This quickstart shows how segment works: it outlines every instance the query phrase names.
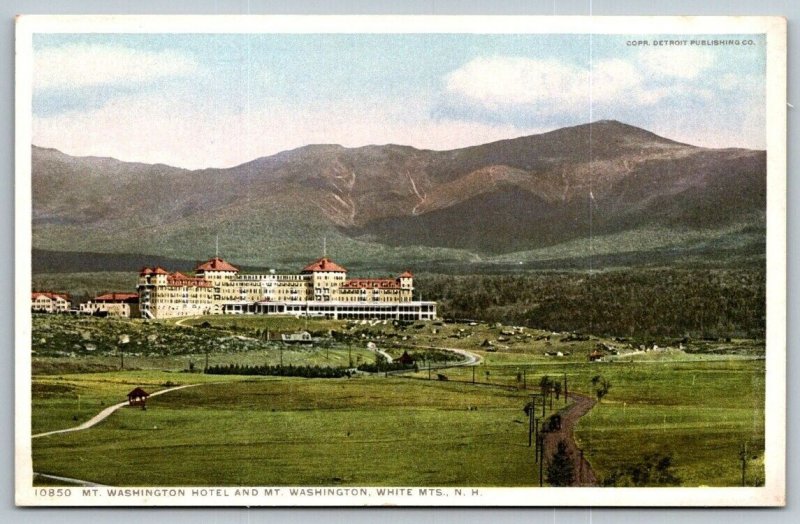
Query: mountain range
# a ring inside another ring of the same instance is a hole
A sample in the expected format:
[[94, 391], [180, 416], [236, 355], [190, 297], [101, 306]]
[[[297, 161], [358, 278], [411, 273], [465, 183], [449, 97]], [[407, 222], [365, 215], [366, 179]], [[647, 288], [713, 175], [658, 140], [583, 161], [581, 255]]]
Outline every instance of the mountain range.
[[348, 148], [337, 145], [310, 145], [223, 169], [188, 170], [164, 165], [123, 162], [111, 158], [73, 157], [53, 149], [32, 146], [33, 246], [39, 251], [80, 253], [133, 254], [192, 260], [213, 256], [218, 235], [221, 256], [250, 266], [292, 268], [326, 252], [349, 267], [379, 270], [410, 266], [535, 267], [579, 266], [605, 260], [610, 264], [671, 264], [683, 260], [732, 262], [764, 260], [766, 199], [766, 152], [739, 148], [711, 149], [680, 143], [618, 121], [602, 121], [444, 152], [390, 144]]

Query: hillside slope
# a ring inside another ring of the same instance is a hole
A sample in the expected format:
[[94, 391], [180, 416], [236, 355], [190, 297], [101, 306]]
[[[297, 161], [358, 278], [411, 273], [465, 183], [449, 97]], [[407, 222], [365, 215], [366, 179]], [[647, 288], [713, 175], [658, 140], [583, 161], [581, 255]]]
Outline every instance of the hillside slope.
[[419, 150], [408, 146], [388, 145], [347, 148], [335, 145], [312, 145], [266, 157], [227, 169], [188, 170], [166, 166], [128, 163], [106, 158], [68, 156], [55, 150], [32, 147], [33, 247], [43, 250], [149, 254], [184, 259], [200, 259], [212, 252], [217, 233], [224, 256], [249, 265], [292, 265], [320, 254], [324, 236], [331, 254], [352, 265], [374, 266], [376, 258], [388, 265], [417, 261], [490, 262], [520, 252], [546, 258], [546, 253], [577, 241], [640, 235], [642, 231], [670, 232], [672, 240], [663, 247], [697, 248], [681, 240], [702, 237], [704, 241], [742, 232], [746, 235], [731, 243], [749, 256], [759, 252], [764, 224], [766, 189], [766, 152], [737, 149], [708, 149], [682, 144], [617, 121], [601, 121], [540, 134], [449, 151]]

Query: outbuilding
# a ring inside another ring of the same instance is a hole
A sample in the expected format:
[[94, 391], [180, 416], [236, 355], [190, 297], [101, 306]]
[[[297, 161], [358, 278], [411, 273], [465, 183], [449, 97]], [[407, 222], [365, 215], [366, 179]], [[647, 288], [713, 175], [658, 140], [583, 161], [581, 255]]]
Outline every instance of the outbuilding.
[[127, 394], [129, 405], [132, 406], [144, 406], [148, 397], [151, 395], [142, 389], [143, 388], [138, 387], [133, 390]]

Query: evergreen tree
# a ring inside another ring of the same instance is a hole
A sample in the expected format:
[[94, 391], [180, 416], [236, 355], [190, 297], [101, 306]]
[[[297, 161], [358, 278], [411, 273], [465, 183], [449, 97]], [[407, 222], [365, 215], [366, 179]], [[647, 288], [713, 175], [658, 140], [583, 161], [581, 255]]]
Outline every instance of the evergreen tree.
[[557, 445], [557, 450], [547, 467], [546, 474], [546, 480], [551, 486], [562, 487], [571, 486], [574, 479], [574, 467], [569, 453], [567, 449], [567, 444], [562, 438]]

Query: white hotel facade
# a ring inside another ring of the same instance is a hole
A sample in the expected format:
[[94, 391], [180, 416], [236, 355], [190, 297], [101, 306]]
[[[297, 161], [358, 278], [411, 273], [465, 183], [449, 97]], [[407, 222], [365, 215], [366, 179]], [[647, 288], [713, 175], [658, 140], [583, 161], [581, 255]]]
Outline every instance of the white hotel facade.
[[221, 258], [216, 257], [196, 267], [194, 276], [169, 272], [159, 267], [145, 267], [140, 271], [137, 289], [141, 317], [155, 319], [207, 314], [251, 314], [304, 316], [337, 319], [367, 319], [432, 320], [436, 318], [436, 303], [431, 301], [413, 301], [413, 275], [407, 270], [396, 277], [384, 278], [347, 278], [347, 270], [326, 257], [309, 264], [299, 274], [241, 274], [239, 269]]

